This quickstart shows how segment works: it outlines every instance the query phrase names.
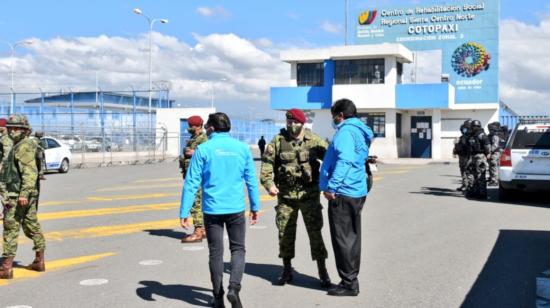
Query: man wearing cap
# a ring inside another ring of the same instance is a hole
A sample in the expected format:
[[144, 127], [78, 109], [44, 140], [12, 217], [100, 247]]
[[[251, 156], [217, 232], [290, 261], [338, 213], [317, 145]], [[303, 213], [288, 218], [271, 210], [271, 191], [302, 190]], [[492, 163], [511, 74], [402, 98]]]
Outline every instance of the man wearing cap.
[[[179, 163], [184, 180], [192, 157], [198, 145], [205, 142], [209, 139], [204, 132], [202, 127], [203, 125], [203, 121], [201, 117], [197, 115], [195, 115], [188, 118], [188, 126], [187, 131], [191, 134], [191, 138], [187, 142], [182, 154], [179, 158]], [[207, 237], [203, 225], [202, 200], [202, 192], [199, 187], [191, 212], [194, 228], [194, 233], [186, 236], [181, 239], [182, 243], [190, 243], [203, 242], [201, 241]]]
[[[6, 127], [7, 120], [4, 118], [0, 118], [0, 148], [1, 146], [0, 153], [0, 175], [3, 166], [7, 157], [13, 146], [13, 141], [9, 137]], [[5, 184], [2, 178], [0, 176], [0, 198], [2, 198], [2, 204], [4, 197], [6, 191]], [[3, 217], [3, 207], [1, 212], [0, 210], [0, 219], [4, 218]]]
[[312, 259], [317, 261], [320, 282], [323, 287], [329, 287], [331, 283], [325, 264], [327, 253], [321, 233], [323, 225], [322, 207], [320, 202], [319, 175], [320, 164], [318, 160], [323, 158], [328, 144], [320, 137], [305, 127], [306, 115], [300, 109], [292, 109], [286, 112], [286, 127], [280, 131], [266, 148], [265, 153], [262, 158], [261, 171], [261, 183], [271, 196], [277, 196], [279, 204], [275, 207], [279, 241], [279, 257], [283, 259], [283, 271], [277, 282], [280, 286], [292, 281], [293, 277], [293, 269], [290, 262], [295, 255], [295, 243], [298, 212], [301, 211], [306, 228], [309, 237]]
[[30, 129], [27, 118], [23, 115], [16, 114], [10, 116], [6, 125], [10, 137], [13, 141], [13, 148], [9, 153], [2, 170], [1, 176], [6, 186], [6, 200], [4, 204], [3, 235], [3, 261], [0, 270], [0, 279], [13, 279], [12, 261], [16, 255], [19, 231], [22, 226], [25, 235], [33, 241], [36, 256], [33, 262], [27, 269], [41, 272], [45, 270], [44, 257], [45, 239], [37, 218], [37, 213], [39, 192], [38, 187], [39, 183], [36, 159], [36, 145], [28, 139], [26, 132]]

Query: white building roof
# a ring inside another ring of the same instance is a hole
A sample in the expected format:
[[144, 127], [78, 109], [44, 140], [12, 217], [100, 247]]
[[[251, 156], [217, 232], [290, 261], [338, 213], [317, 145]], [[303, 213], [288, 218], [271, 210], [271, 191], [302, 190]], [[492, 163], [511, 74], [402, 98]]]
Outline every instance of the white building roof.
[[411, 63], [413, 60], [413, 53], [407, 48], [401, 44], [383, 43], [385, 44], [363, 45], [357, 45], [339, 46], [327, 48], [315, 49], [298, 49], [282, 51], [280, 56], [281, 60], [288, 63], [301, 62], [317, 62], [332, 59], [339, 59], [337, 60], [349, 59], [376, 58], [390, 56], [396, 57], [400, 63]]

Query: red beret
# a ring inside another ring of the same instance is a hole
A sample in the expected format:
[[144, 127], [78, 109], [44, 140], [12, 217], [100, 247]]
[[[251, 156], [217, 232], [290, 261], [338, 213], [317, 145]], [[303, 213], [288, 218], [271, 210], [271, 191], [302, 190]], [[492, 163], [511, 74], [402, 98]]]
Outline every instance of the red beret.
[[4, 118], [0, 118], [0, 127], [6, 127], [7, 120]]
[[299, 109], [294, 108], [289, 110], [286, 113], [286, 118], [289, 119], [293, 119], [302, 124], [305, 124], [306, 120], [306, 117], [303, 111]]
[[201, 126], [203, 125], [203, 121], [201, 117], [196, 115], [188, 118], [188, 126]]

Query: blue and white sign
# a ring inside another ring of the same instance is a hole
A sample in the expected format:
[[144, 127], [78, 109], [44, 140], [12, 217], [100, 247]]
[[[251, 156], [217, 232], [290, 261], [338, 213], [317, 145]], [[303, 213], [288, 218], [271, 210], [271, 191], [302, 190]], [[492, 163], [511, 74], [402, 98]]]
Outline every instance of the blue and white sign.
[[400, 43], [413, 51], [442, 50], [442, 74], [448, 74], [450, 83], [454, 85], [456, 92], [456, 103], [499, 103], [498, 79], [499, 45], [499, 0], [472, 1], [464, 1], [448, 2], [444, 4], [421, 4], [413, 6], [392, 9], [380, 8], [359, 11], [356, 26], [356, 44]]

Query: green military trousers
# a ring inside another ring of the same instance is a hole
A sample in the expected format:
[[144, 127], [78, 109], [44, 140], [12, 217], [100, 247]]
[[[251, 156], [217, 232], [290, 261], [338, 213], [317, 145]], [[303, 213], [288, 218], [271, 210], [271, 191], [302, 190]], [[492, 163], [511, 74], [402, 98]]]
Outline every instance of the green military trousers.
[[322, 206], [320, 203], [320, 194], [316, 193], [310, 198], [303, 200], [294, 200], [279, 197], [278, 204], [275, 208], [276, 212], [276, 224], [278, 229], [279, 245], [279, 257], [292, 259], [295, 255], [295, 244], [298, 214], [301, 211], [308, 235], [310, 243], [311, 255], [313, 260], [322, 260], [327, 258], [327, 251], [322, 237], [321, 230], [323, 226]]
[[195, 229], [198, 228], [202, 228], [203, 226], [203, 222], [202, 201], [202, 190], [203, 189], [199, 188], [193, 205], [190, 211], [191, 216], [193, 220], [193, 224]]
[[22, 226], [25, 235], [34, 242], [33, 250], [38, 251], [45, 251], [45, 239], [40, 225], [38, 222], [37, 216], [38, 196], [32, 196], [27, 200], [29, 201], [28, 205], [24, 207], [17, 205], [17, 199], [11, 198], [6, 200], [4, 205], [3, 232], [3, 257], [14, 257], [16, 254], [18, 242], [19, 231]]

